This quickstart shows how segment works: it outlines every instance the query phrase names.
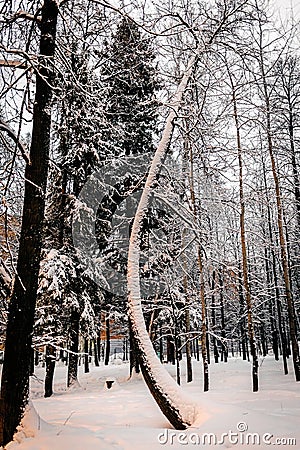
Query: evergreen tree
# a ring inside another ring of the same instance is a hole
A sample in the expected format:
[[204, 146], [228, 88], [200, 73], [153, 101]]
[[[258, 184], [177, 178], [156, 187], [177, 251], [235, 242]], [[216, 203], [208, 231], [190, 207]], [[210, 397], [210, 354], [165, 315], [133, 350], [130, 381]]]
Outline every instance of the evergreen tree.
[[[128, 18], [123, 18], [118, 25], [111, 43], [106, 42], [101, 56], [103, 61], [101, 76], [105, 91], [105, 127], [102, 134], [102, 139], [107, 159], [114, 158], [121, 160], [125, 157], [144, 154], [148, 154], [150, 158], [154, 151], [154, 134], [157, 128], [157, 112], [158, 104], [155, 94], [159, 86], [154, 65], [155, 56], [150, 41], [143, 36], [135, 23]], [[112, 267], [117, 267], [120, 272], [126, 273], [126, 257], [120, 254], [120, 249], [114, 245], [112, 221], [116, 210], [135, 188], [143, 174], [139, 173], [133, 167], [128, 173], [109, 189], [108, 195], [104, 197], [98, 209], [96, 225], [96, 232], [99, 248]], [[123, 310], [124, 299], [118, 298], [106, 292], [106, 308], [108, 315], [113, 303], [117, 301]], [[138, 370], [135, 350], [129, 333], [131, 344], [130, 358], [131, 362], [131, 370], [134, 366]]]
[[[96, 168], [100, 158], [98, 140], [102, 109], [97, 99], [102, 97], [97, 91], [99, 85], [90, 67], [89, 53], [70, 42], [71, 51], [69, 64], [60, 71], [65, 75], [57, 80], [57, 88], [62, 92], [56, 106], [60, 123], [57, 129], [57, 148], [53, 151], [58, 166], [52, 169], [44, 233], [44, 251], [45, 257], [41, 264], [40, 281], [40, 300], [36, 320], [36, 330], [51, 346], [66, 345], [69, 352], [67, 386], [77, 382], [77, 372], [80, 331], [86, 338], [95, 339], [99, 330], [95, 310], [99, 305], [101, 297], [97, 287], [87, 274], [83, 265], [78, 260], [78, 250], [74, 246], [72, 236], [72, 221], [76, 212], [82, 205], [77, 198], [88, 177]], [[45, 391], [53, 392], [46, 387]], [[46, 380], [50, 386], [52, 381]], [[51, 357], [48, 362], [51, 366]]]
[[[93, 72], [90, 66], [90, 56], [84, 49], [79, 49], [77, 45], [70, 43], [71, 53], [68, 68], [61, 71], [65, 75], [56, 82], [62, 94], [58, 103], [58, 115], [61, 119], [57, 130], [58, 142], [55, 157], [59, 170], [53, 169], [47, 212], [44, 249], [45, 255], [40, 276], [40, 301], [38, 310], [36, 331], [43, 335], [43, 339], [55, 346], [68, 345], [69, 353], [69, 368], [67, 384], [70, 385], [77, 380], [77, 369], [79, 345], [78, 333], [94, 340], [99, 331], [100, 309], [102, 305], [102, 295], [96, 285], [82, 256], [78, 265], [78, 249], [74, 248], [72, 236], [72, 221], [76, 215], [75, 226], [82, 230], [81, 210], [86, 210], [85, 200], [79, 197], [81, 190], [90, 175], [113, 158], [153, 152], [153, 134], [156, 128], [157, 114], [157, 102], [154, 96], [158, 86], [153, 65], [154, 56], [149, 42], [143, 38], [136, 25], [125, 18], [119, 25], [111, 45], [105, 44], [101, 57], [100, 65], [103, 69], [100, 80]], [[106, 224], [111, 223], [114, 213], [141, 176], [135, 168], [113, 188], [113, 193], [104, 198], [98, 209], [97, 229], [99, 249], [104, 252], [104, 258], [109, 257], [112, 266], [120, 265], [126, 271], [126, 260], [116, 248], [110, 235], [112, 228]], [[117, 306], [124, 313], [124, 298], [115, 298], [111, 293], [105, 292], [106, 310], [108, 317]], [[50, 297], [51, 307], [47, 304]]]
[[103, 82], [107, 87], [105, 115], [106, 121], [110, 126], [104, 133], [103, 138], [105, 144], [115, 156], [132, 155], [153, 152], [154, 148], [153, 141], [153, 134], [156, 130], [157, 124], [157, 101], [154, 95], [159, 86], [154, 65], [154, 53], [150, 42], [140, 32], [137, 25], [128, 18], [123, 18], [119, 24], [111, 43], [106, 42], [103, 53], [104, 58], [102, 74]]

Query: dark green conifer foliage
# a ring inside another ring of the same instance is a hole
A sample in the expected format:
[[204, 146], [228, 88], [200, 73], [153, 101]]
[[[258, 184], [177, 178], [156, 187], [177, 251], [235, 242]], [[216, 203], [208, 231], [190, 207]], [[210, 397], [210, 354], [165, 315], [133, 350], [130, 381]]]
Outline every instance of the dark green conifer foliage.
[[104, 54], [105, 59], [102, 74], [104, 83], [107, 83], [106, 104], [106, 118], [110, 126], [105, 132], [104, 139], [114, 155], [132, 155], [154, 151], [153, 136], [157, 126], [157, 101], [154, 95], [159, 86], [154, 65], [154, 53], [149, 40], [143, 37], [136, 24], [127, 18], [123, 18], [119, 25], [111, 43], [105, 43]]

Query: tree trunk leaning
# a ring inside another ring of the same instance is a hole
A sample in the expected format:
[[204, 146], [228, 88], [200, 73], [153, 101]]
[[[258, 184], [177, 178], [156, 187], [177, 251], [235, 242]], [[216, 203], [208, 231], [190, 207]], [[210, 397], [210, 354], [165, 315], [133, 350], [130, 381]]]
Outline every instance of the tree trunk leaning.
[[128, 300], [129, 318], [134, 338], [139, 354], [139, 359], [143, 375], [146, 383], [150, 391], [162, 412], [170, 422], [177, 429], [184, 429], [195, 421], [197, 413], [196, 405], [189, 399], [185, 398], [182, 390], [171, 377], [161, 364], [154, 350], [147, 331], [144, 320], [141, 302], [140, 279], [139, 271], [140, 251], [140, 234], [143, 221], [146, 214], [153, 188], [156, 182], [156, 178], [165, 158], [172, 137], [174, 122], [177, 116], [184, 93], [186, 89], [194, 67], [196, 62], [196, 58], [192, 57], [172, 102], [172, 109], [168, 116], [161, 140], [155, 153], [135, 216], [132, 228], [129, 246], [128, 261]]

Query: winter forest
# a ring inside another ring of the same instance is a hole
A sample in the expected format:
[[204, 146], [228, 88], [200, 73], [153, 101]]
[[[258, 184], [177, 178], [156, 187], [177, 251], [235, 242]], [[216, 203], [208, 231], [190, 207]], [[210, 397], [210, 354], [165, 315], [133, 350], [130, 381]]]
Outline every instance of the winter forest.
[[[265, 445], [299, 445], [300, 318], [300, 133], [300, 85], [299, 24], [291, 3], [281, 15], [277, 3], [265, 0], [0, 0], [0, 348], [1, 352], [0, 445], [7, 449], [146, 449], [194, 447], [195, 430], [202, 446], [261, 448]], [[265, 433], [275, 436], [279, 429], [282, 440], [266, 440]], [[228, 429], [238, 430], [235, 443]], [[257, 437], [247, 435], [248, 425]], [[221, 442], [215, 435], [227, 434]]]

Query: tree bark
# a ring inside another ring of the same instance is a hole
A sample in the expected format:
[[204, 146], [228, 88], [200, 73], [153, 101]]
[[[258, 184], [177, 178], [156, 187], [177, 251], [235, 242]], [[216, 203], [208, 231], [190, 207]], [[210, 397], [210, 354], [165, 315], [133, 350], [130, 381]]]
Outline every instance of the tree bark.
[[105, 359], [104, 364], [107, 365], [109, 364], [110, 354], [110, 319], [108, 314], [106, 314], [105, 321], [106, 338], [105, 355]]
[[79, 329], [80, 315], [78, 311], [72, 309], [70, 321], [69, 336], [69, 352], [68, 363], [67, 384], [67, 388], [74, 384], [78, 384], [78, 363], [79, 341]]
[[243, 169], [242, 149], [240, 128], [238, 112], [237, 106], [236, 91], [229, 69], [228, 68], [228, 73], [230, 80], [232, 91], [233, 108], [236, 131], [236, 135], [238, 155], [239, 173], [239, 184], [240, 206], [240, 233], [242, 253], [242, 262], [243, 284], [245, 294], [247, 311], [248, 330], [250, 346], [250, 350], [252, 358], [252, 384], [253, 392], [258, 392], [258, 360], [255, 334], [253, 320], [252, 302], [250, 290], [249, 278], [248, 261], [245, 226], [245, 205], [244, 192]]
[[295, 311], [291, 288], [286, 242], [284, 232], [284, 222], [280, 183], [274, 154], [272, 133], [271, 126], [271, 106], [269, 94], [267, 77], [265, 69], [263, 50], [263, 36], [262, 23], [259, 21], [260, 31], [260, 66], [262, 78], [262, 85], [264, 96], [266, 115], [266, 131], [268, 147], [276, 196], [277, 216], [277, 223], [278, 227], [282, 269], [285, 288], [285, 292], [287, 307], [290, 333], [292, 348], [292, 352], [294, 372], [296, 381], [300, 381], [300, 359], [299, 348], [296, 329]]
[[53, 65], [58, 7], [56, 0], [45, 0], [42, 9], [39, 65], [39, 69], [36, 75], [36, 90], [33, 115], [33, 125], [30, 152], [30, 164], [26, 164], [25, 177], [25, 189], [22, 224], [19, 249], [16, 278], [10, 304], [6, 335], [5, 352], [1, 387], [0, 444], [6, 444], [12, 440], [15, 431], [23, 415], [24, 409], [28, 402], [29, 390], [29, 376], [33, 327], [35, 310], [42, 237], [42, 231], [45, 203], [45, 197], [48, 169], [50, 142], [52, 83], [54, 78]]
[[45, 383], [45, 387], [44, 398], [49, 397], [53, 395], [53, 383], [54, 375], [56, 360], [56, 352], [55, 347], [54, 347], [50, 344], [46, 346], [46, 368]]
[[84, 340], [84, 371], [85, 373], [89, 373], [89, 341], [86, 337]]

